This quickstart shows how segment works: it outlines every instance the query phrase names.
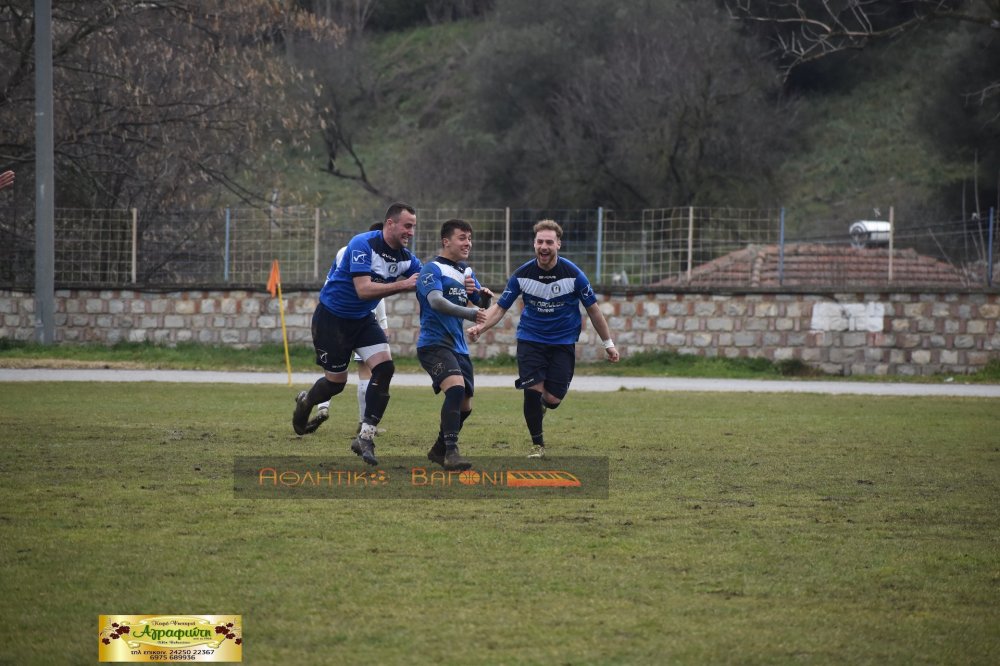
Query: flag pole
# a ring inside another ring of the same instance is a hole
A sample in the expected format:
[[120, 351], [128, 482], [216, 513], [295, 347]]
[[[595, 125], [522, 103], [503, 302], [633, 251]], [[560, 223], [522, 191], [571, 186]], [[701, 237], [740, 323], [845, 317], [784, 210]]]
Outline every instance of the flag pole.
[[272, 265], [271, 273], [269, 277], [268, 290], [274, 295], [276, 290], [279, 306], [279, 311], [282, 333], [285, 360], [288, 379], [288, 386], [292, 386], [292, 378], [289, 353], [287, 333], [285, 321], [279, 264], [277, 259], [274, 259]]

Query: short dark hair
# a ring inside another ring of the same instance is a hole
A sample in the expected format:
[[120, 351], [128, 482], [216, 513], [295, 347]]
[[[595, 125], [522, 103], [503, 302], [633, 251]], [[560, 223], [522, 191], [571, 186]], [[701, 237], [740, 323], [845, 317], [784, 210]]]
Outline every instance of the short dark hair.
[[397, 202], [390, 205], [387, 209], [383, 220], [393, 219], [394, 221], [398, 221], [401, 212], [406, 211], [414, 215], [416, 214], [415, 208], [407, 203]]
[[470, 233], [474, 232], [470, 224], [464, 220], [460, 219], [449, 219], [441, 226], [441, 239], [449, 238], [458, 230], [464, 231]]
[[383, 230], [384, 226], [384, 222], [380, 221], [379, 222], [375, 222], [369, 227], [369, 231], [379, 231]]

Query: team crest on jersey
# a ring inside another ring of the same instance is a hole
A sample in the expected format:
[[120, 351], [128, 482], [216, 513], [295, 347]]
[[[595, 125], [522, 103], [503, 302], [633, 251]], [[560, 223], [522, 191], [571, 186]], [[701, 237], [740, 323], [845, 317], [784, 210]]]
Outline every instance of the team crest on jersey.
[[396, 263], [390, 263], [387, 268], [388, 272], [390, 275], [394, 275], [398, 272], [399, 268], [398, 264]]
[[594, 291], [592, 286], [588, 285], [583, 291], [581, 295], [583, 299], [588, 299], [594, 296]]
[[551, 286], [552, 294], [557, 295], [561, 293], [561, 289], [560, 285], [556, 283]]
[[356, 264], [363, 263], [367, 263], [369, 258], [368, 252], [363, 251], [353, 251], [352, 256], [352, 262]]

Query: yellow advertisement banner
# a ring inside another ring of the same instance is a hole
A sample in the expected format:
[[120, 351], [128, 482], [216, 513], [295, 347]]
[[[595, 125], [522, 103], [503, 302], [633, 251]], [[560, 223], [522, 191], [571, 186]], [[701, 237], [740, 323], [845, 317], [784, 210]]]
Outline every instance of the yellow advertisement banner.
[[243, 629], [240, 615], [99, 615], [99, 662], [242, 662]]

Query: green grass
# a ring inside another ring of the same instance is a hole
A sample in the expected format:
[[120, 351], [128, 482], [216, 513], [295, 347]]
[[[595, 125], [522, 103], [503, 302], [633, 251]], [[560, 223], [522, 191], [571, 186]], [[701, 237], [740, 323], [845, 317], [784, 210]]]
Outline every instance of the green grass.
[[[246, 664], [412, 663], [647, 663], [988, 664], [1000, 650], [1000, 442], [996, 434], [996, 400], [972, 399], [658, 393], [654, 392], [574, 393], [546, 422], [552, 455], [607, 455], [611, 462], [609, 500], [382, 501], [233, 499], [234, 455], [345, 454], [353, 426], [354, 399], [337, 398], [331, 420], [317, 434], [299, 440], [289, 430], [292, 389], [266, 385], [4, 384], [0, 396], [3, 443], [0, 521], [2, 532], [4, 664], [93, 663], [99, 613], [231, 613], [244, 615]], [[464, 452], [474, 459], [527, 450], [519, 394], [514, 390], [482, 389], [463, 435]], [[440, 401], [427, 389], [395, 389], [379, 451], [382, 457], [423, 454], [434, 434]]]

